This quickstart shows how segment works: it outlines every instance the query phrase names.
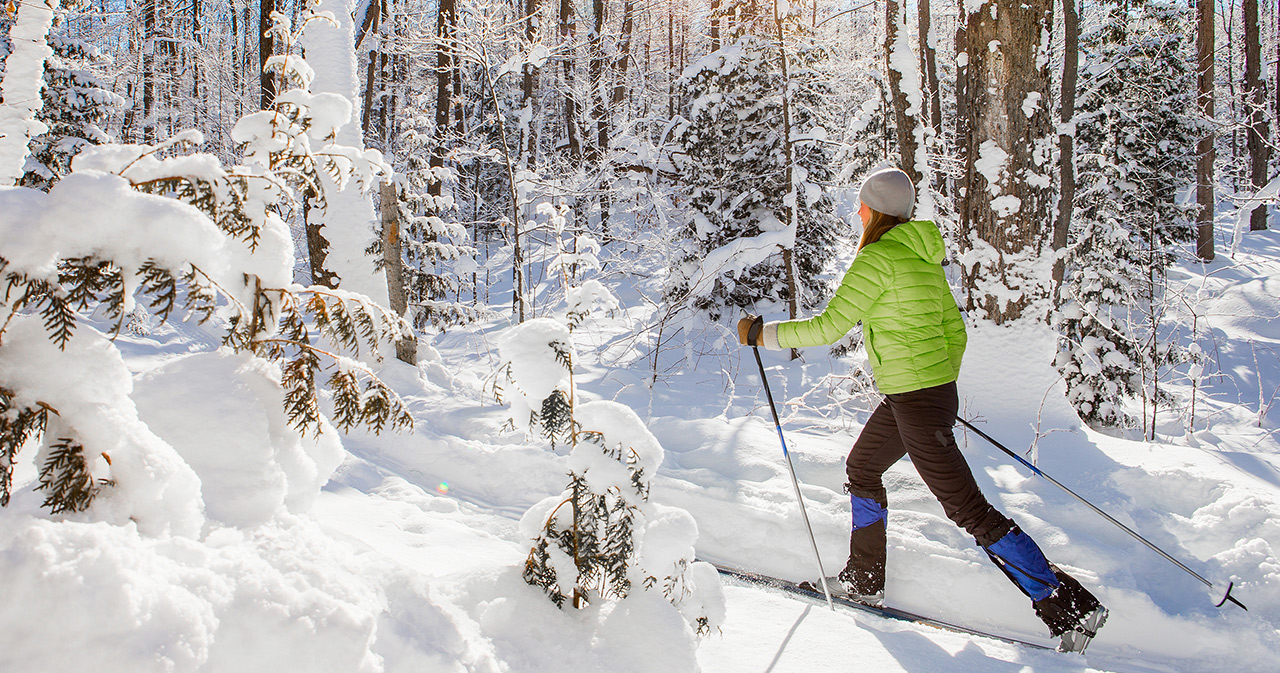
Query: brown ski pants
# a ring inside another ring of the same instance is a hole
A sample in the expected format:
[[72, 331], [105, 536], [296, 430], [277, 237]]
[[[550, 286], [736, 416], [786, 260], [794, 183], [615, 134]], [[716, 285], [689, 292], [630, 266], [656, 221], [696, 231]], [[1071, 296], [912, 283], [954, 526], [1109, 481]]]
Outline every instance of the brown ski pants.
[[883, 473], [904, 455], [908, 455], [922, 479], [941, 504], [947, 516], [984, 546], [993, 544], [1011, 530], [1013, 522], [993, 507], [982, 494], [951, 432], [958, 408], [957, 384], [953, 383], [888, 396], [874, 411], [855, 443], [847, 459], [848, 490], [855, 500], [855, 528], [851, 535], [849, 561], [840, 578], [852, 583], [857, 593], [872, 594], [883, 590], [885, 575], [885, 518], [857, 528], [858, 499], [868, 499], [887, 509], [887, 495], [882, 480]]

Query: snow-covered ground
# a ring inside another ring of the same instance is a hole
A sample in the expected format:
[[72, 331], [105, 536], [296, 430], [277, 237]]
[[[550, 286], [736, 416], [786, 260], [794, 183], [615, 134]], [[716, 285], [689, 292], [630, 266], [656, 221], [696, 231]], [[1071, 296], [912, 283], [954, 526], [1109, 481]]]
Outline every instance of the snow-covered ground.
[[[520, 577], [531, 543], [518, 532], [524, 511], [566, 487], [568, 452], [505, 427], [509, 412], [492, 397], [500, 337], [510, 319], [447, 332], [421, 348], [418, 369], [388, 360], [380, 374], [404, 398], [417, 423], [412, 433], [345, 436], [337, 470], [314, 499], [307, 496], [306, 453], [323, 473], [325, 450], [255, 445], [249, 437], [277, 435], [278, 410], [209, 402], [254, 388], [257, 375], [231, 357], [214, 353], [217, 336], [190, 324], [153, 325], [119, 337], [142, 420], [186, 457], [202, 480], [207, 522], [197, 538], [143, 535], [135, 525], [52, 520], [38, 508], [31, 454], [17, 467], [21, 489], [0, 516], [0, 670], [60, 671], [90, 666], [103, 671], [680, 671], [1017, 671], [1274, 671], [1280, 668], [1280, 446], [1273, 400], [1280, 373], [1280, 233], [1250, 234], [1236, 258], [1179, 267], [1172, 280], [1195, 291], [1180, 321], [1196, 314], [1197, 341], [1212, 357], [1201, 383], [1194, 428], [1172, 411], [1159, 420], [1155, 443], [1106, 435], [1083, 428], [1062, 400], [1055, 373], [1041, 364], [1053, 346], [1046, 333], [973, 329], [960, 385], [963, 414], [1061, 481], [1213, 581], [1236, 580], [1235, 595], [1251, 609], [1215, 608], [1211, 591], [1042, 479], [1033, 477], [975, 436], [958, 434], [983, 491], [1111, 609], [1111, 619], [1084, 657], [1046, 652], [828, 609], [772, 591], [725, 583], [726, 617], [717, 632], [693, 644], [687, 625], [660, 595], [637, 591], [626, 601], [560, 611]], [[817, 572], [753, 361], [728, 333], [659, 357], [656, 386], [649, 346], [629, 335], [652, 318], [630, 288], [620, 289], [625, 311], [591, 318], [573, 334], [579, 358], [574, 378], [582, 400], [611, 399], [635, 409], [666, 450], [650, 499], [689, 510], [699, 525], [698, 557], [797, 580]], [[953, 526], [904, 459], [885, 475], [890, 494], [888, 604], [1048, 645], [1047, 635], [1026, 601], [964, 533]], [[800, 362], [764, 355], [825, 567], [832, 574], [847, 556], [848, 503], [842, 491], [844, 457], [866, 414], [868, 399], [854, 399], [839, 408], [826, 393], [856, 362], [810, 348]], [[285, 474], [285, 480], [254, 484], [263, 474]], [[1177, 393], [1190, 396], [1189, 383], [1173, 381]]]

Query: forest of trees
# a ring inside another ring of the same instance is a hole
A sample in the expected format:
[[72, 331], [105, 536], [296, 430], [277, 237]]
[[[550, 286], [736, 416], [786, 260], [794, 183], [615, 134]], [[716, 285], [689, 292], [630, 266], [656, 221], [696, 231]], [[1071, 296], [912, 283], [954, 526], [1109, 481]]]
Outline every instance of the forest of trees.
[[[849, 199], [868, 170], [893, 163], [918, 181], [918, 218], [937, 220], [949, 242], [962, 306], [973, 321], [1044, 321], [1062, 334], [1058, 363], [1080, 416], [1099, 425], [1133, 426], [1142, 423], [1123, 410], [1125, 399], [1160, 404], [1159, 371], [1193, 356], [1160, 340], [1165, 270], [1177, 259], [1212, 260], [1250, 230], [1268, 229], [1276, 200], [1280, 103], [1280, 1], [1198, 2], [1001, 0], [906, 4], [895, 0], [709, 0], [709, 4], [660, 0], [314, 0], [49, 0], [54, 11], [37, 131], [23, 131], [20, 72], [5, 70], [0, 155], [26, 142], [25, 169], [5, 182], [47, 190], [70, 172], [73, 156], [87, 146], [110, 142], [154, 146], [193, 128], [201, 133], [200, 149], [229, 166], [244, 161], [240, 119], [275, 106], [297, 78], [352, 101], [351, 119], [335, 140], [362, 153], [371, 168], [350, 178], [380, 187], [340, 190], [348, 175], [324, 170], [271, 208], [294, 232], [297, 282], [358, 291], [404, 315], [417, 330], [446, 329], [508, 304], [519, 322], [544, 314], [555, 296], [554, 259], [585, 235], [637, 269], [663, 272], [653, 350], [663, 349], [680, 319], [724, 323], [746, 310], [801, 315], [824, 302], [840, 243], [856, 233]], [[27, 32], [16, 31], [35, 2], [10, 2], [0, 24], [0, 51], [8, 65]], [[400, 339], [399, 358], [413, 360], [412, 339]], [[298, 74], [292, 56], [305, 56], [310, 72]], [[614, 274], [636, 273], [615, 260]]]

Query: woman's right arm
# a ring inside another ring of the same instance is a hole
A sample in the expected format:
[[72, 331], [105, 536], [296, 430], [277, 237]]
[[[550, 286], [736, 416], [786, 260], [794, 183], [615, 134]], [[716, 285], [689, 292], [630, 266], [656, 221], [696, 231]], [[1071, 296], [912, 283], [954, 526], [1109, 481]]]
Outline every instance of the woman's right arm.
[[867, 313], [883, 292], [891, 272], [885, 259], [881, 255], [867, 254], [868, 247], [855, 258], [832, 299], [822, 313], [809, 319], [766, 323], [762, 336], [762, 343], [766, 348], [779, 349], [833, 344], [847, 334]]

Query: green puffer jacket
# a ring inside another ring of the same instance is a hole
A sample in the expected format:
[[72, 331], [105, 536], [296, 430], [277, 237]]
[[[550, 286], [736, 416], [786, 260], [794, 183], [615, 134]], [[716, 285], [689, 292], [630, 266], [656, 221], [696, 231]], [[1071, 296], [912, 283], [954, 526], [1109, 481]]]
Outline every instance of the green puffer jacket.
[[877, 387], [885, 394], [902, 393], [956, 381], [966, 343], [965, 326], [940, 264], [944, 257], [944, 243], [936, 226], [931, 221], [911, 221], [893, 227], [878, 241], [863, 248], [852, 263], [832, 300], [821, 314], [810, 319], [767, 323], [761, 337], [764, 347], [787, 348], [832, 344], [848, 333], [861, 320], [864, 338]]

